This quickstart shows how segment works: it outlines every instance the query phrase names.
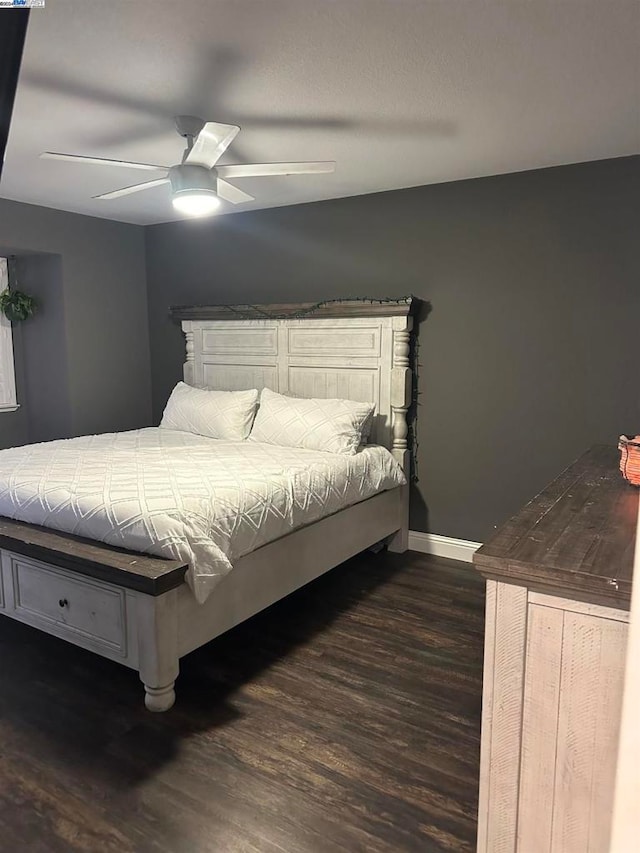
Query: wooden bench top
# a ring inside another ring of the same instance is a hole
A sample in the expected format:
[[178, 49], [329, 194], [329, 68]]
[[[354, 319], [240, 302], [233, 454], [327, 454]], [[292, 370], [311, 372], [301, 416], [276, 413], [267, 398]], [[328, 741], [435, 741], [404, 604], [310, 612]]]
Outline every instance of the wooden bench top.
[[619, 451], [613, 446], [596, 445], [560, 474], [556, 479], [497, 531], [474, 555], [474, 564], [481, 574], [490, 579], [528, 586], [542, 592], [628, 610], [630, 603], [638, 510], [639, 490], [625, 482], [618, 469]]
[[0, 517], [0, 548], [24, 556], [89, 577], [154, 596], [158, 596], [182, 584], [188, 567], [186, 563], [123, 550], [95, 541]]

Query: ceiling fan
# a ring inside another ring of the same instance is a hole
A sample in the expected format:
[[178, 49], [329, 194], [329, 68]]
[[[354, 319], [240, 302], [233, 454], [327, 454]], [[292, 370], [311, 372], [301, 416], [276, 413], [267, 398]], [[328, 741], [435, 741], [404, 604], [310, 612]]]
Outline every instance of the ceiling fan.
[[240, 130], [238, 126], [205, 121], [194, 116], [179, 116], [175, 118], [176, 131], [188, 141], [180, 165], [164, 166], [69, 154], [50, 152], [41, 153], [41, 158], [72, 162], [114, 166], [123, 168], [166, 173], [161, 177], [96, 196], [100, 200], [112, 200], [165, 184], [171, 184], [172, 201], [175, 209], [189, 216], [206, 216], [216, 211], [220, 204], [220, 199], [236, 204], [253, 201], [254, 197], [226, 181], [225, 178], [236, 178], [285, 175], [329, 173], [335, 170], [335, 162], [272, 163], [243, 165], [216, 165]]

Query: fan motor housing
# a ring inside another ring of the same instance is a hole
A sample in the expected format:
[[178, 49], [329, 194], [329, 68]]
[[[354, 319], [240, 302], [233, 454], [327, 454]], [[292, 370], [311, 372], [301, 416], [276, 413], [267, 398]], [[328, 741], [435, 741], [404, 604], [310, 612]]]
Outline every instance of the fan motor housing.
[[192, 139], [196, 138], [206, 123], [202, 118], [186, 115], [175, 116], [175, 124], [178, 133], [185, 138]]
[[168, 175], [172, 188], [174, 194], [185, 192], [201, 191], [202, 192], [216, 192], [216, 181], [215, 172], [202, 166], [194, 165], [178, 165], [170, 168]]

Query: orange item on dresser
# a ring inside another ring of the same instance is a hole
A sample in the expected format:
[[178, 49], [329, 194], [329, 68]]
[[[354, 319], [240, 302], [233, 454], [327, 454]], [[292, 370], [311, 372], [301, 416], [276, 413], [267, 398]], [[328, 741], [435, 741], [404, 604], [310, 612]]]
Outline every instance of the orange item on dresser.
[[620, 465], [620, 470], [625, 480], [634, 485], [640, 486], [640, 434], [631, 438], [622, 434], [620, 437], [618, 447], [621, 452]]

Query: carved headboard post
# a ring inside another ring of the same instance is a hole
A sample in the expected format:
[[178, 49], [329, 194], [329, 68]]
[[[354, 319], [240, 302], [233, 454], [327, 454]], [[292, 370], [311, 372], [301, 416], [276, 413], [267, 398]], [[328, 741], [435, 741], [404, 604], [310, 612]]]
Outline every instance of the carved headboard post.
[[185, 383], [191, 385], [195, 385], [195, 350], [193, 324], [190, 320], [182, 323], [182, 327], [186, 340], [186, 360], [183, 366], [183, 374]]
[[402, 466], [405, 473], [409, 473], [408, 423], [407, 415], [412, 395], [412, 375], [410, 367], [410, 333], [412, 326], [412, 318], [395, 318], [394, 322], [393, 345], [393, 362], [391, 388], [392, 430], [393, 440], [391, 449], [395, 458]]

